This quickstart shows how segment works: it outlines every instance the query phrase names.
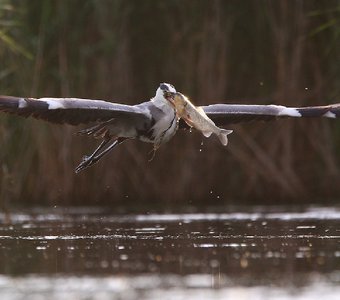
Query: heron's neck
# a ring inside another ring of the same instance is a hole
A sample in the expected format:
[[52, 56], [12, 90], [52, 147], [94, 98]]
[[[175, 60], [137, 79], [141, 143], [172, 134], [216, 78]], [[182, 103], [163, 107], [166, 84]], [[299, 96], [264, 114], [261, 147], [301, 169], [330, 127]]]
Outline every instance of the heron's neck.
[[151, 99], [151, 101], [155, 106], [164, 111], [173, 110], [173, 109], [169, 102], [162, 96], [158, 96], [156, 95], [155, 97]]

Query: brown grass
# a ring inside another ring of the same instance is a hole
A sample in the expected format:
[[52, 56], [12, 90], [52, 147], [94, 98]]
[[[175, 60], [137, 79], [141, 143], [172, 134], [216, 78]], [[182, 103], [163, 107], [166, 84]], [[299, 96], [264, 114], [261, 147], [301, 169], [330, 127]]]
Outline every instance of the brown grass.
[[[0, 29], [35, 57], [30, 59], [0, 40], [1, 80], [1, 94], [33, 96], [70, 96], [103, 99], [127, 103], [136, 103], [150, 98], [161, 81], [171, 82], [197, 104], [207, 104], [216, 102], [271, 103], [295, 106], [339, 102], [339, 68], [336, 64], [340, 52], [336, 42], [336, 27], [321, 28], [332, 18], [339, 18], [339, 11], [333, 10], [338, 2], [302, 1], [70, 1], [8, 1], [11, 10], [0, 13], [0, 20], [18, 20], [14, 26], [0, 25]], [[77, 128], [65, 126], [58, 127], [33, 120], [26, 120], [0, 115], [0, 194], [2, 201], [21, 204], [76, 205], [93, 204], [128, 205], [132, 207], [146, 205], [168, 208], [179, 205], [257, 203], [301, 203], [335, 198], [340, 195], [339, 149], [340, 145], [340, 128], [336, 121], [322, 120], [285, 120], [275, 123], [256, 123], [233, 126], [234, 132], [226, 149], [213, 139], [204, 139], [197, 133], [179, 132], [175, 138], [159, 150], [153, 162], [148, 162], [151, 146], [135, 141], [125, 143], [95, 167], [76, 176], [73, 171], [83, 155], [90, 152], [97, 142], [73, 135]]]

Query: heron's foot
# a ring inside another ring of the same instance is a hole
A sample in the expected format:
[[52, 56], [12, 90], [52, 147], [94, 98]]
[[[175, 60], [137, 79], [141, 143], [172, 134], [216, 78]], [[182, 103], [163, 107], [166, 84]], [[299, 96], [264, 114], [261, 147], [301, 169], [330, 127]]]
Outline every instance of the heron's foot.
[[153, 149], [149, 152], [149, 156], [151, 153], [151, 156], [149, 160], [147, 161], [150, 162], [154, 159], [157, 149], [158, 151], [159, 145], [154, 145]]
[[150, 162], [154, 159], [156, 151], [154, 149], [152, 150], [148, 153], [152, 155], [151, 156], [148, 160], [148, 162]]
[[82, 162], [89, 160], [91, 157], [92, 156], [84, 155], [82, 158]]
[[108, 133], [108, 129], [106, 127], [105, 123], [101, 123], [92, 127], [83, 129], [76, 132], [76, 134], [82, 136], [87, 135], [85, 136], [94, 135], [95, 138], [103, 137]]
[[86, 156], [83, 156], [81, 163], [76, 167], [75, 172], [76, 173], [78, 173], [83, 170], [89, 167], [94, 164], [93, 157], [91, 156], [84, 155]]
[[108, 120], [110, 121], [101, 122], [101, 123], [91, 127], [80, 130], [77, 132], [76, 133], [77, 135], [86, 136], [92, 135], [96, 138], [102, 138], [106, 137], [109, 138], [109, 131], [107, 127], [107, 125], [113, 120]]
[[83, 136], [84, 135], [90, 135], [94, 133], [96, 128], [93, 127], [89, 128], [88, 128], [80, 130], [74, 133], [77, 135]]
[[[114, 147], [120, 144], [126, 140], [126, 138], [120, 138], [113, 140], [110, 138], [102, 141], [102, 142], [92, 154], [88, 156], [84, 155], [82, 160], [80, 164], [76, 167], [75, 172], [78, 173], [84, 169], [85, 169], [91, 166], [97, 162], [105, 155], [111, 151]], [[109, 144], [109, 146], [106, 145]]]

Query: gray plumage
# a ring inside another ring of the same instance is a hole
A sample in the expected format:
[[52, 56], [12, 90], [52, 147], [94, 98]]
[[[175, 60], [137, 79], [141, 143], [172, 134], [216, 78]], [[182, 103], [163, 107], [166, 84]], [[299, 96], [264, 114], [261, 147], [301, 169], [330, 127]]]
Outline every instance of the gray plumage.
[[[153, 143], [155, 150], [174, 136], [177, 130], [179, 121], [174, 109], [169, 100], [176, 92], [175, 88], [170, 84], [162, 83], [151, 100], [137, 105], [127, 105], [98, 100], [71, 98], [41, 98], [37, 99], [6, 96], [0, 96], [0, 111], [25, 117], [32, 117], [54, 123], [75, 125], [86, 124], [92, 124], [92, 127], [80, 131], [79, 133], [85, 135], [93, 135], [104, 140], [90, 156], [86, 156], [75, 171], [78, 172], [92, 165], [117, 145], [128, 139], [138, 139], [145, 142]], [[284, 117], [321, 117], [336, 118], [340, 117], [340, 104], [336, 104], [324, 106], [298, 107], [288, 107], [277, 105], [250, 105], [228, 104], [214, 104], [202, 107], [209, 118], [219, 127], [225, 127], [231, 124], [255, 120], [271, 120]], [[189, 128], [182, 120], [179, 128]]]
[[85, 156], [76, 170], [76, 173], [92, 165], [116, 146], [128, 139], [138, 139], [145, 142], [153, 143], [155, 151], [162, 144], [168, 141], [176, 133], [178, 126], [178, 119], [174, 110], [167, 98], [172, 96], [176, 91], [174, 87], [170, 84], [162, 83], [151, 100], [137, 105], [126, 105], [98, 100], [71, 98], [41, 98], [37, 99], [6, 96], [0, 96], [0, 111], [25, 117], [32, 117], [54, 123], [75, 125], [84, 124], [92, 124], [92, 127], [80, 131], [79, 133], [83, 135], [91, 135], [104, 139], [97, 149], [89, 156]]
[[340, 117], [340, 104], [336, 104], [324, 106], [298, 107], [287, 107], [279, 105], [250, 105], [228, 104], [212, 104], [214, 105], [202, 106], [203, 109], [209, 117], [214, 121], [217, 126], [225, 126], [236, 123], [258, 120], [272, 120], [285, 117], [319, 117], [336, 118]]

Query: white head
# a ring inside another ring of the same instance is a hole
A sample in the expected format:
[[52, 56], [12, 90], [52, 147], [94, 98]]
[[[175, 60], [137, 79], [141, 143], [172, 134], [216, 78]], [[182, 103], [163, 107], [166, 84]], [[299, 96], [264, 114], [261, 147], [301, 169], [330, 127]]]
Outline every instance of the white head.
[[156, 92], [156, 94], [154, 98], [156, 100], [168, 100], [164, 102], [173, 100], [173, 98], [176, 92], [176, 90], [173, 85], [172, 85], [168, 83], [161, 83], [159, 87]]

